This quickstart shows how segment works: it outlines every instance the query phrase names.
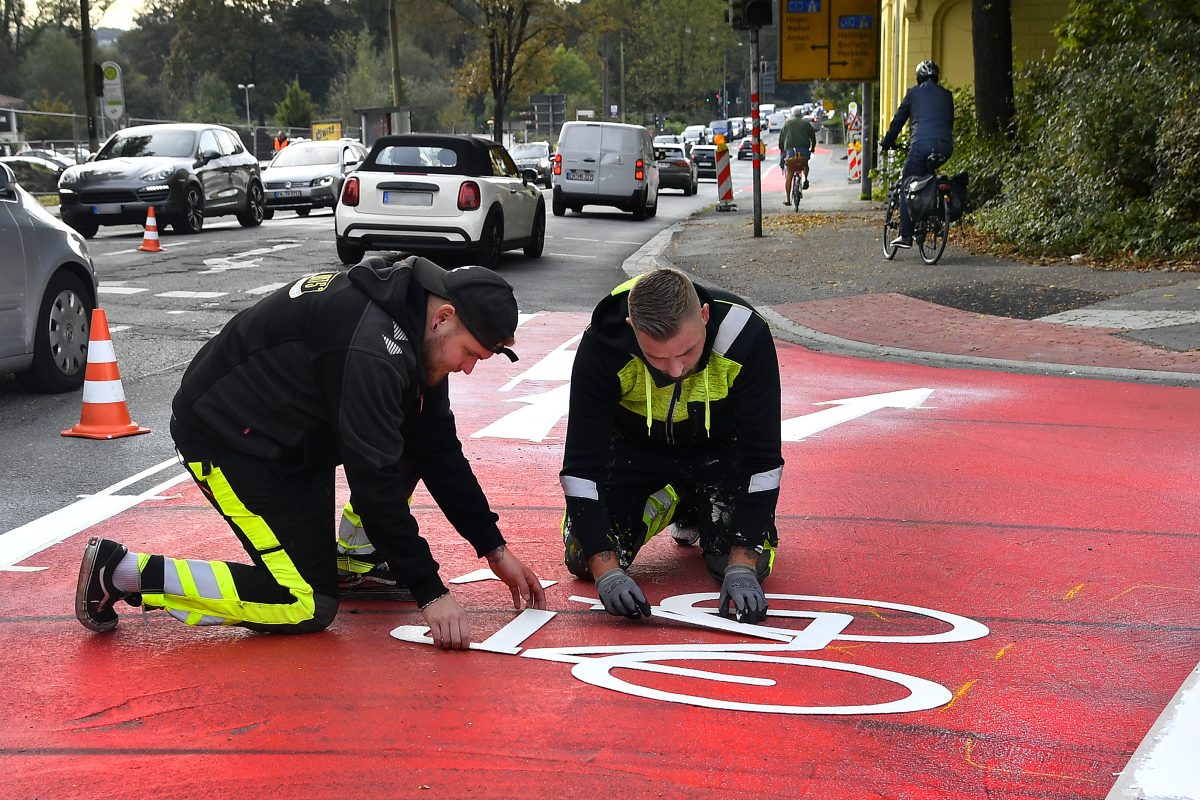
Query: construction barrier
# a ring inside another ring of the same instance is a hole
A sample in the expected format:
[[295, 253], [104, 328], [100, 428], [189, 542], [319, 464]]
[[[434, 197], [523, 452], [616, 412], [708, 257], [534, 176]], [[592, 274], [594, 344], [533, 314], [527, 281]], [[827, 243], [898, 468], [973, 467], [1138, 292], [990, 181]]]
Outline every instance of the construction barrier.
[[848, 180], [852, 182], [861, 180], [862, 176], [862, 144], [861, 140], [856, 140], [848, 144], [848, 160], [849, 168]]
[[163, 249], [160, 244], [158, 231], [155, 214], [154, 207], [150, 206], [148, 211], [143, 242], [137, 250], [148, 252], [161, 252]]
[[731, 163], [725, 137], [718, 134], [715, 138], [716, 144], [716, 166], [718, 197], [717, 211], [729, 211], [737, 209], [733, 201], [733, 195], [731, 173]]
[[101, 308], [95, 308], [92, 313], [80, 423], [62, 432], [62, 436], [96, 439], [111, 439], [151, 432], [147, 429], [131, 421], [125, 398], [105, 313]]

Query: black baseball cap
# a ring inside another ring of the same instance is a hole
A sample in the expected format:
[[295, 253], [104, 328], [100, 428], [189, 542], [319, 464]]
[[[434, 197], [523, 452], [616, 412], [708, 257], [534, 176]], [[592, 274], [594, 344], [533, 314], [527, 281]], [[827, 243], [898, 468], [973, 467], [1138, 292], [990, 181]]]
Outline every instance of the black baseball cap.
[[518, 309], [512, 286], [494, 271], [481, 266], [464, 266], [447, 271], [428, 259], [416, 257], [412, 266], [414, 276], [419, 284], [427, 290], [451, 301], [461, 322], [484, 347], [494, 353], [506, 355], [513, 363], [519, 359], [506, 344], [513, 340], [518, 321]]

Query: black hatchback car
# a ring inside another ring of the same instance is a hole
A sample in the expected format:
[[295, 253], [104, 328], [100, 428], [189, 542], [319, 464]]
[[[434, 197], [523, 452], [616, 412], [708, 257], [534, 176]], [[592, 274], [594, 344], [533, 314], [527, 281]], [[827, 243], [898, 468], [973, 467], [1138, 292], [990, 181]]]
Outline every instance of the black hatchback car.
[[161, 124], [132, 127], [116, 132], [89, 162], [67, 168], [59, 179], [60, 214], [64, 222], [90, 239], [101, 225], [145, 224], [148, 208], [153, 206], [159, 226], [170, 224], [178, 233], [199, 233], [207, 216], [235, 214], [243, 227], [259, 226], [264, 216], [264, 196], [258, 160], [245, 149], [236, 133], [222, 126], [199, 124]]

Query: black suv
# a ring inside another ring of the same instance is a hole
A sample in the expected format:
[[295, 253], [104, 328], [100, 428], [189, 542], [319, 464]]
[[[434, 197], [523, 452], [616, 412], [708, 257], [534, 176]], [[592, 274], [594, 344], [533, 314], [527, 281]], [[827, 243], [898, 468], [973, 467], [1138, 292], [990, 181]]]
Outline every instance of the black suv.
[[90, 239], [101, 225], [145, 224], [148, 208], [153, 206], [158, 224], [171, 224], [178, 233], [199, 233], [206, 216], [236, 214], [240, 224], [248, 228], [262, 223], [264, 212], [264, 196], [258, 160], [246, 150], [237, 134], [224, 126], [199, 124], [163, 124], [132, 127], [115, 133], [89, 162], [65, 169], [59, 180], [60, 215], [66, 223]]

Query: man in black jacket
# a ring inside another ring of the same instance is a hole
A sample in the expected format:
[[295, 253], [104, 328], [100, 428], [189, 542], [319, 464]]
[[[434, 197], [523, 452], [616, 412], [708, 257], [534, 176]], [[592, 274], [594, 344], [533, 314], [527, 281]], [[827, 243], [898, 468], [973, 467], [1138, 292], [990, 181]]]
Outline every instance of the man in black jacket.
[[517, 360], [511, 348], [519, 314], [510, 284], [483, 267], [464, 267], [447, 272], [426, 259], [410, 257], [397, 264], [373, 257], [343, 272], [327, 272], [299, 279], [234, 317], [194, 358], [173, 401], [172, 433], [183, 462], [207, 499], [226, 518], [254, 565], [130, 553], [120, 543], [93, 537], [85, 550], [76, 597], [77, 618], [90, 629], [104, 632], [117, 626], [116, 600], [160, 608], [189, 625], [239, 625], [256, 630], [300, 633], [322, 630], [332, 622], [339, 604], [334, 518], [335, 467], [342, 463], [360, 516], [393, 572], [413, 593], [436, 643], [445, 648], [467, 648], [471, 637], [465, 613], [440, 579], [437, 564], [406, 503], [418, 481], [423, 482], [455, 528], [510, 588], [515, 606], [545, 607], [545, 596], [536, 575], [507, 549], [494, 515], [461, 449], [449, 403], [447, 374], [471, 373], [477, 362], [498, 353]]
[[574, 358], [563, 470], [559, 473], [566, 500], [563, 534], [566, 567], [576, 576], [593, 580], [607, 612], [635, 619], [652, 611], [643, 593], [626, 571], [645, 542], [674, 522], [673, 538], [682, 546], [699, 542], [706, 568], [721, 585], [720, 614], [755, 623], [766, 616], [767, 602], [760, 583], [771, 573], [778, 539], [774, 518], [782, 472], [779, 368], [770, 329], [749, 304], [732, 294], [695, 284], [675, 269], [658, 269], [620, 285], [597, 306]]
[[[930, 156], [935, 154], [938, 165], [950, 159], [953, 149], [954, 106], [952, 94], [938, 84], [940, 73], [937, 63], [926, 60], [916, 66], [917, 84], [908, 91], [896, 112], [880, 145], [885, 151], [895, 147], [896, 140], [907, 121], [910, 127], [910, 149], [901, 174], [906, 185], [911, 177], [921, 177], [931, 174]], [[914, 226], [906, 203], [900, 202], [900, 236], [890, 243], [894, 246], [911, 249]]]

